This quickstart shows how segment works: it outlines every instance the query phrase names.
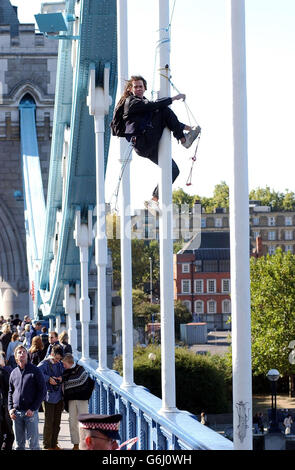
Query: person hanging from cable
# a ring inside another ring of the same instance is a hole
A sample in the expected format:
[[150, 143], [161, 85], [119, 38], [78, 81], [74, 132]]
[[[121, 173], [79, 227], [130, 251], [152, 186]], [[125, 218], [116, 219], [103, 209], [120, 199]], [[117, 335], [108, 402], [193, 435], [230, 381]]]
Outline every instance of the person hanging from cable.
[[[114, 116], [111, 126], [113, 135], [124, 137], [131, 143], [133, 148], [138, 155], [158, 164], [158, 147], [165, 126], [172, 132], [174, 137], [186, 148], [188, 149], [199, 135], [201, 131], [200, 125], [193, 127], [180, 122], [175, 113], [168, 107], [176, 100], [185, 100], [185, 95], [180, 93], [172, 97], [163, 98], [155, 101], [150, 101], [143, 95], [147, 89], [147, 81], [140, 75], [138, 76], [132, 76], [126, 83], [124, 91], [115, 109]], [[153, 192], [151, 200], [145, 203], [148, 210], [154, 215], [159, 209], [158, 201], [159, 197], [158, 187], [157, 185]], [[179, 174], [179, 168], [172, 158], [172, 184]]]

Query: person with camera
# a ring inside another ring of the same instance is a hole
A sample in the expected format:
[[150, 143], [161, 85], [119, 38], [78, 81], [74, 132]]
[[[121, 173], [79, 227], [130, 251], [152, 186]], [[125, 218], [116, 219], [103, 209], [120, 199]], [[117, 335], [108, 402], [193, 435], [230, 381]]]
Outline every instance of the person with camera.
[[62, 388], [62, 377], [64, 370], [63, 364], [61, 360], [63, 357], [63, 348], [59, 345], [54, 345], [51, 350], [50, 356], [42, 361], [38, 366], [43, 374], [46, 384], [47, 390], [43, 406], [45, 415], [44, 419], [43, 442], [43, 446], [44, 450], [62, 450], [58, 445], [58, 436], [60, 429], [61, 416], [63, 411], [64, 406]]

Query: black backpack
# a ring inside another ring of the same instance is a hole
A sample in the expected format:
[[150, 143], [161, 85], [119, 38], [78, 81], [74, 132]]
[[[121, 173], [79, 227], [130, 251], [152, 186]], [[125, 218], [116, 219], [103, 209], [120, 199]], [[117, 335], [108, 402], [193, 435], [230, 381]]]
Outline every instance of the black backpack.
[[110, 125], [113, 137], [114, 136], [121, 137], [125, 137], [125, 122], [123, 118], [124, 114], [126, 113], [127, 109], [125, 111], [125, 108], [126, 100], [116, 107], [114, 113], [113, 118]]

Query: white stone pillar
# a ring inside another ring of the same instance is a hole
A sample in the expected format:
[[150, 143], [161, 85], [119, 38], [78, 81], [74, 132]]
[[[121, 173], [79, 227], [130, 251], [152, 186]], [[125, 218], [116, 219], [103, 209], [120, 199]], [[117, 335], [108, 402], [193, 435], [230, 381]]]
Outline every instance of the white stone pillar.
[[104, 75], [104, 87], [96, 87], [95, 80], [95, 67], [91, 63], [89, 78], [89, 91], [87, 99], [87, 103], [89, 107], [89, 113], [94, 116], [94, 122], [96, 149], [96, 199], [97, 225], [95, 241], [95, 257], [97, 269], [98, 301], [97, 309], [98, 313], [98, 360], [99, 364], [98, 369], [103, 370], [107, 369], [107, 331], [106, 308], [106, 268], [108, 259], [107, 252], [107, 243], [105, 221], [105, 176], [104, 153], [104, 139], [105, 125], [104, 123], [105, 115], [108, 114], [111, 103], [111, 98], [109, 95], [109, 79], [110, 69], [108, 64], [105, 64]]
[[[126, 387], [134, 385], [133, 360], [133, 321], [132, 298], [132, 266], [131, 243], [130, 204], [130, 163], [132, 158], [132, 152], [126, 139], [120, 138], [120, 161], [123, 171], [122, 175], [120, 201], [120, 215], [121, 259], [121, 281], [122, 303], [122, 350], [123, 372], [123, 380], [122, 387]], [[118, 71], [120, 91], [122, 95], [128, 78], [128, 39], [127, 16], [127, 0], [117, 0], [118, 38]]]
[[233, 117], [233, 176], [230, 188], [230, 232], [231, 254], [231, 294], [232, 316], [232, 350], [233, 372], [233, 411], [234, 449], [239, 450], [251, 450], [253, 445], [252, 428], [252, 383], [251, 360], [251, 327], [250, 306], [249, 213], [248, 166], [247, 133], [247, 99], [246, 76], [245, 25], [245, 5], [244, 0], [232, 0], [230, 13], [231, 27]]
[[49, 331], [54, 331], [54, 321], [53, 317], [49, 317]]
[[[161, 297], [161, 338], [162, 360], [162, 412], [172, 412], [176, 410], [175, 404], [176, 400], [175, 395], [175, 342], [174, 319], [174, 295], [173, 272], [173, 245], [172, 232], [173, 222], [172, 199], [172, 169], [171, 146], [171, 138], [170, 131], [166, 128], [161, 139], [159, 147], [159, 161], [160, 173], [159, 196], [160, 215], [159, 222], [160, 254], [160, 275]], [[161, 74], [160, 81], [160, 98], [170, 96], [170, 84], [168, 80], [170, 69], [170, 41], [168, 28], [170, 19], [169, 16], [169, 0], [159, 0], [159, 23], [160, 65]], [[167, 78], [163, 77], [164, 74]]]
[[81, 280], [80, 316], [81, 325], [82, 361], [89, 361], [89, 334], [90, 312], [90, 300], [88, 294], [88, 273], [89, 251], [89, 247], [92, 243], [92, 210], [88, 210], [88, 223], [81, 223], [81, 213], [78, 209], [76, 213], [74, 237], [76, 244], [79, 248], [80, 252]]
[[64, 299], [63, 304], [67, 318], [68, 322], [67, 324], [69, 340], [69, 343], [72, 347], [72, 349], [74, 356], [77, 352], [77, 337], [76, 318], [76, 314], [79, 313], [80, 285], [76, 284], [76, 294], [70, 294], [70, 289], [67, 283], [64, 290]]
[[61, 319], [60, 315], [56, 315], [56, 323], [55, 330], [59, 335], [61, 332]]

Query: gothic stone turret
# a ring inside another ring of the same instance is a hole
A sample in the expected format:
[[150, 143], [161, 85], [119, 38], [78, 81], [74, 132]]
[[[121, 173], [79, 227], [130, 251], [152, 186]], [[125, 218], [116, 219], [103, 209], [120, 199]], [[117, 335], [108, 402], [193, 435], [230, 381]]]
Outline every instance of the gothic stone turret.
[[10, 0], [1, 0], [0, 5], [0, 315], [8, 316], [17, 313], [22, 317], [30, 312], [29, 293], [30, 289], [27, 270], [24, 218], [24, 211], [22, 173], [20, 148], [19, 103], [27, 93], [33, 98], [36, 104], [36, 120], [39, 151], [45, 198], [46, 194], [50, 153], [51, 132], [53, 117], [58, 41], [44, 39], [43, 35], [35, 34], [35, 24], [20, 24], [17, 15], [17, 9], [11, 5]]

